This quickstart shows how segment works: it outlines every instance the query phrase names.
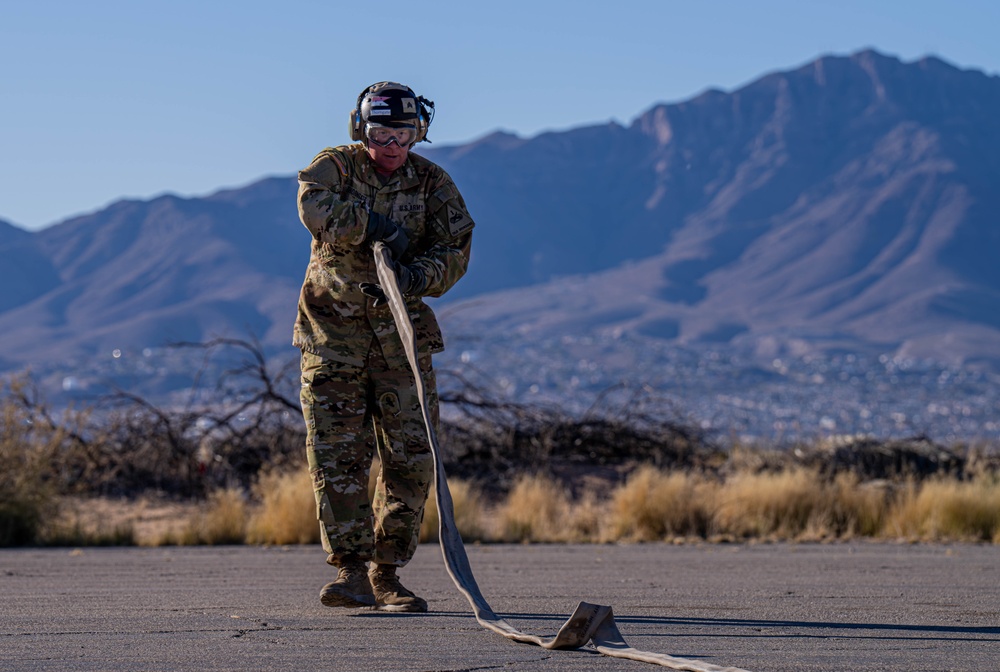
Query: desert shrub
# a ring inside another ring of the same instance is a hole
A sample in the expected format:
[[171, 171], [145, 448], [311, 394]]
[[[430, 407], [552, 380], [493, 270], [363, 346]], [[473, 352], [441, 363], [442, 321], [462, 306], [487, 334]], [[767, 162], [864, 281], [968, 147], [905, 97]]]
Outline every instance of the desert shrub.
[[508, 400], [505, 393], [467, 379], [461, 371], [439, 371], [442, 407], [447, 410], [439, 432], [445, 465], [450, 475], [472, 482], [488, 497], [498, 498], [511, 492], [526, 473], [545, 476], [557, 481], [573, 496], [579, 497], [580, 476], [595, 471], [619, 480], [622, 472], [640, 464], [650, 464], [663, 469], [701, 469], [719, 458], [719, 452], [697, 422], [682, 416], [669, 401], [654, 397], [647, 386], [632, 387], [623, 385], [607, 390], [586, 413], [575, 413], [547, 404], [526, 405]]
[[816, 445], [801, 448], [804, 463], [825, 475], [841, 473], [853, 473], [862, 479], [873, 480], [877, 479], [900, 480], [909, 479], [918, 481], [946, 474], [955, 477], [960, 477], [969, 465], [966, 456], [957, 451], [936, 443], [925, 436], [916, 436], [912, 438], [881, 440], [870, 437], [841, 437], [820, 442]]
[[201, 362], [202, 369], [194, 374], [195, 385], [187, 392], [188, 401], [173, 399], [168, 407], [123, 389], [103, 396], [84, 418], [87, 424], [83, 430], [70, 433], [54, 473], [64, 490], [77, 494], [122, 497], [135, 497], [151, 490], [171, 496], [200, 499], [217, 489], [234, 486], [250, 489], [262, 468], [288, 464], [303, 451], [304, 433], [299, 404], [290, 394], [296, 387], [292, 360], [276, 366], [268, 363], [258, 342], [221, 338], [204, 343], [175, 344], [177, 350], [189, 349], [200, 355], [187, 360], [194, 366]]
[[22, 545], [36, 541], [45, 521], [55, 511], [55, 494], [50, 467], [66, 434], [56, 426], [40, 421], [32, 401], [31, 392], [25, 379], [13, 379], [0, 388], [0, 512], [0, 546]]
[[[735, 442], [729, 450], [718, 449], [698, 424], [626, 385], [583, 414], [513, 403], [458, 380], [459, 386], [441, 387], [445, 414], [441, 434], [459, 529], [466, 541], [561, 541], [654, 540], [690, 537], [729, 539], [819, 539], [870, 536], [931, 540], [960, 539], [1000, 541], [1000, 454], [993, 445], [947, 448], [924, 437], [887, 441], [863, 437], [844, 437], [786, 448]], [[300, 462], [305, 437], [294, 390], [294, 367], [269, 367], [256, 343], [218, 338], [208, 344], [186, 344], [209, 359], [222, 354], [214, 386], [211, 374], [197, 377], [211, 387], [192, 391], [191, 401], [164, 409], [136, 396], [120, 392], [91, 412], [66, 412], [58, 422], [25, 378], [0, 384], [0, 545], [35, 543], [129, 543], [130, 530], [86, 527], [65, 519], [56, 493], [133, 499], [149, 491], [189, 505], [208, 499], [197, 515], [165, 539], [171, 543], [314, 543], [319, 536], [311, 484]], [[425, 542], [437, 538], [437, 512], [430, 500], [420, 535]], [[368, 486], [372, 495], [379, 469], [377, 458]]]

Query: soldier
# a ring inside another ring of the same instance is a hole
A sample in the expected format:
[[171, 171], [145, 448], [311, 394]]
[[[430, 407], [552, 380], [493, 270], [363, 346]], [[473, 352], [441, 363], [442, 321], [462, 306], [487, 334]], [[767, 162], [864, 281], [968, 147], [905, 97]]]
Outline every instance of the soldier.
[[[409, 150], [424, 139], [433, 117], [433, 103], [396, 82], [380, 82], [363, 90], [350, 117], [351, 144], [323, 150], [299, 176], [298, 206], [300, 219], [312, 235], [311, 255], [299, 301], [293, 343], [301, 349], [301, 403], [307, 431], [307, 452], [326, 561], [339, 569], [337, 578], [320, 590], [322, 604], [333, 607], [373, 606], [382, 611], [426, 612], [427, 602], [402, 586], [395, 571], [407, 564], [416, 549], [420, 525], [433, 476], [433, 461], [410, 367], [376, 274], [372, 244], [382, 240], [392, 254], [396, 275], [415, 328], [420, 369], [434, 423], [438, 419], [437, 394], [431, 356], [445, 347], [435, 316], [421, 297], [441, 296], [466, 273], [474, 223], [456, 186], [443, 169]], [[376, 447], [381, 463], [373, 502], [368, 499], [368, 479]]]

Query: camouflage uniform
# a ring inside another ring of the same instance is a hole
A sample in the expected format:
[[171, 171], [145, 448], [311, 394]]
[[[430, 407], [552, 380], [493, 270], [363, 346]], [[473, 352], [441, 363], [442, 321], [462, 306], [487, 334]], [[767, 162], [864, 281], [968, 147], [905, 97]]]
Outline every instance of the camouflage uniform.
[[[410, 369], [387, 304], [376, 308], [358, 287], [361, 282], [378, 283], [372, 251], [365, 241], [369, 209], [387, 216], [405, 230], [411, 242], [400, 262], [421, 268], [427, 280], [424, 296], [439, 296], [452, 287], [467, 270], [473, 222], [455, 185], [443, 169], [410, 151], [406, 163], [382, 183], [363, 143], [323, 150], [299, 176], [299, 216], [313, 237], [310, 260], [299, 300], [293, 343], [302, 349], [301, 402], [307, 429], [307, 457], [313, 480], [323, 546], [332, 565], [349, 555], [381, 564], [404, 566], [415, 552], [425, 502], [433, 479], [433, 463]], [[433, 311], [418, 297], [406, 297], [417, 337], [421, 370], [433, 418], [437, 423], [437, 393], [430, 355], [443, 349], [443, 340]], [[382, 464], [373, 505], [368, 502], [368, 477], [373, 457], [373, 444], [378, 448]]]

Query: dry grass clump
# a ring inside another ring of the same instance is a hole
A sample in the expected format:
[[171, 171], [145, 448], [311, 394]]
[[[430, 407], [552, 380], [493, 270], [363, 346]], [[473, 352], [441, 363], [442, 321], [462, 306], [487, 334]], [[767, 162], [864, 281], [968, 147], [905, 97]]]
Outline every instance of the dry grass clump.
[[[41, 528], [38, 541], [43, 544], [54, 546], [131, 546], [139, 543], [135, 522], [130, 515], [115, 515], [109, 510], [113, 505], [105, 501], [100, 502], [83, 500], [76, 498], [64, 497], [59, 500], [58, 508], [52, 517]], [[113, 508], [120, 510], [125, 507], [119, 505]]]
[[205, 505], [191, 517], [179, 532], [167, 532], [155, 545], [209, 545], [240, 544], [245, 543], [249, 508], [244, 493], [235, 487], [218, 490], [210, 494]]
[[604, 542], [608, 541], [606, 530], [606, 504], [598, 499], [592, 492], [585, 492], [580, 499], [572, 503], [569, 519], [566, 522], [562, 540], [571, 543], [579, 543]]
[[129, 523], [111, 526], [88, 527], [78, 523], [67, 525], [58, 523], [46, 528], [40, 538], [40, 543], [49, 546], [133, 546], [138, 544], [135, 528]]
[[624, 485], [616, 489], [612, 494], [608, 519], [609, 539], [615, 540], [654, 541], [671, 537], [702, 536], [706, 534], [711, 518], [711, 506], [715, 493], [713, 485], [693, 475], [679, 472], [671, 473], [647, 465], [639, 468], [629, 477]]
[[[465, 481], [448, 479], [448, 489], [452, 498], [455, 525], [464, 542], [475, 542], [487, 540], [486, 512], [481, 492], [471, 484]], [[438, 542], [439, 514], [436, 502], [436, 488], [432, 487], [422, 520], [419, 538], [421, 542]]]
[[719, 492], [713, 519], [713, 526], [716, 533], [743, 538], [761, 537], [796, 538], [805, 530], [815, 509], [822, 505], [822, 493], [817, 491], [815, 474], [799, 469], [773, 473], [740, 473], [729, 479]]
[[205, 505], [193, 514], [179, 531], [168, 531], [154, 543], [158, 545], [233, 544], [246, 543], [272, 545], [319, 543], [319, 530], [311, 480], [307, 471], [298, 470], [269, 472], [261, 476], [252, 493], [255, 504], [251, 502], [242, 490], [235, 488], [220, 489], [210, 494]]
[[253, 511], [248, 523], [246, 541], [255, 544], [277, 545], [319, 543], [320, 532], [311, 477], [305, 468], [284, 472], [272, 472], [262, 476], [253, 490], [260, 502]]
[[718, 489], [712, 524], [713, 533], [739, 538], [798, 539], [823, 539], [850, 538], [858, 535], [871, 536], [878, 534], [886, 513], [887, 501], [880, 488], [859, 485], [857, 478], [849, 474], [838, 475], [832, 483], [820, 476], [815, 470], [793, 467], [780, 472], [750, 473], [736, 474]]
[[[438, 541], [439, 537], [439, 514], [436, 499], [436, 487], [432, 485], [425, 507], [419, 533], [419, 543], [432, 542]], [[452, 495], [456, 518], [458, 514], [457, 505], [454, 501], [456, 495], [453, 484], [449, 483], [449, 490]], [[463, 541], [467, 541], [463, 535]]]
[[920, 486], [910, 483], [903, 489], [887, 517], [885, 528], [887, 536], [916, 540], [967, 540], [1000, 543], [1000, 484], [995, 477], [984, 476], [968, 482], [939, 479], [926, 482]]
[[839, 474], [831, 485], [827, 486], [830, 504], [825, 510], [826, 522], [829, 532], [826, 536], [845, 538], [877, 536], [882, 530], [890, 502], [887, 484], [883, 482], [861, 483], [855, 474]]
[[563, 487], [551, 479], [540, 475], [526, 475], [519, 478], [504, 502], [499, 505], [495, 512], [497, 533], [497, 540], [507, 542], [548, 542], [565, 541], [573, 537], [571, 527], [566, 524], [572, 509], [570, 497]]

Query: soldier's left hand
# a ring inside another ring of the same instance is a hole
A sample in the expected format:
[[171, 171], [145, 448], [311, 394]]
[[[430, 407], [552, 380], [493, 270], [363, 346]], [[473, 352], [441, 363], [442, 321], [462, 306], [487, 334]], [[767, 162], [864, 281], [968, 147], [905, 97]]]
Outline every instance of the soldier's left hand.
[[[424, 288], [426, 281], [424, 274], [418, 266], [408, 266], [395, 262], [393, 267], [401, 293], [405, 296], [415, 296]], [[358, 285], [363, 293], [375, 299], [373, 305], [376, 307], [387, 304], [388, 300], [383, 289], [380, 284], [364, 282]]]
[[388, 300], [380, 284], [364, 282], [361, 282], [359, 286], [362, 292], [366, 295], [374, 299], [373, 306], [378, 307], [387, 304]]

